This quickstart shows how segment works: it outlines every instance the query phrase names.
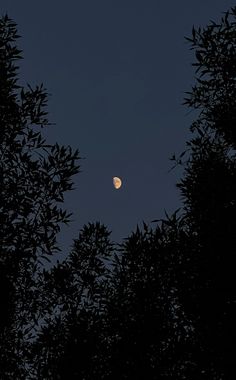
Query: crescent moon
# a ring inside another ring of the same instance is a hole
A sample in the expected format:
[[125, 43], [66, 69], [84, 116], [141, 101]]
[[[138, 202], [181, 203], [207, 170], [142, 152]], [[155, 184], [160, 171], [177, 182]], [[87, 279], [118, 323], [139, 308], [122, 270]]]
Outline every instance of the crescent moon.
[[115, 188], [115, 189], [119, 189], [122, 185], [122, 182], [120, 178], [118, 177], [113, 177], [113, 184]]

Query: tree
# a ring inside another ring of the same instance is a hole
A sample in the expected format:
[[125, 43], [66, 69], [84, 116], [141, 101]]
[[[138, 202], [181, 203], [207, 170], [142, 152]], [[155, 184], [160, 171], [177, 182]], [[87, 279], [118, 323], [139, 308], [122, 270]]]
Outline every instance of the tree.
[[80, 232], [78, 239], [74, 239], [74, 244], [71, 252], [64, 262], [59, 263], [50, 270], [42, 273], [42, 293], [48, 306], [42, 327], [32, 348], [36, 354], [33, 358], [35, 365], [37, 379], [71, 379], [84, 378], [88, 379], [101, 378], [106, 365], [102, 359], [101, 350], [102, 339], [104, 331], [104, 317], [109, 296], [111, 268], [109, 266], [113, 253], [113, 244], [109, 238], [110, 233], [104, 225], [89, 223]]
[[120, 248], [120, 252], [113, 277], [113, 294], [109, 301], [107, 316], [107, 334], [109, 338], [109, 342], [105, 356], [110, 363], [110, 379], [126, 379], [133, 378], [142, 379], [146, 378], [151, 379], [167, 378], [182, 379], [183, 374], [187, 375], [191, 367], [189, 355], [189, 345], [193, 338], [192, 325], [179, 300], [178, 278], [175, 273], [180, 270], [188, 237], [182, 224], [182, 219], [177, 217], [177, 212], [171, 217], [167, 216], [155, 229], [148, 227], [144, 222], [142, 231], [139, 228], [126, 239]]
[[[70, 178], [79, 168], [74, 164], [78, 156], [62, 147], [48, 145], [31, 129], [48, 123], [42, 110], [46, 96], [42, 88], [18, 91], [11, 66], [7, 66], [10, 51], [12, 60], [18, 53], [10, 43], [15, 37], [15, 26], [7, 17], [1, 22], [2, 40], [8, 38], [8, 45], [2, 44], [0, 72], [4, 73], [0, 80], [5, 95], [0, 104], [4, 135], [1, 146], [3, 157], [1, 190], [2, 194], [1, 213], [1, 284], [8, 291], [0, 295], [5, 307], [0, 327], [1, 338], [8, 337], [8, 341], [1, 345], [1, 378], [64, 379], [158, 379], [165, 378], [178, 380], [189, 379], [234, 380], [236, 373], [234, 365], [236, 331], [235, 324], [235, 307], [236, 299], [233, 261], [236, 241], [236, 185], [235, 122], [236, 116], [235, 89], [236, 65], [236, 7], [226, 13], [219, 24], [213, 22], [204, 29], [192, 29], [192, 38], [187, 38], [196, 53], [196, 82], [185, 101], [188, 106], [198, 110], [198, 116], [191, 126], [193, 136], [187, 143], [187, 148], [180, 156], [179, 162], [185, 158], [183, 178], [177, 184], [183, 200], [183, 208], [158, 223], [156, 228], [150, 228], [145, 224], [116, 247], [111, 243], [107, 228], [99, 223], [84, 226], [68, 257], [49, 270], [38, 271], [39, 259], [56, 249], [55, 240], [61, 222], [66, 222], [66, 213], [53, 204], [63, 200], [63, 192], [71, 188]], [[29, 340], [30, 331], [35, 335]]]
[[60, 230], [60, 223], [68, 223], [70, 214], [58, 205], [63, 202], [65, 192], [72, 189], [71, 177], [78, 172], [79, 168], [77, 161], [79, 157], [78, 151], [72, 152], [72, 148], [57, 145], [48, 145], [43, 137], [41, 130], [49, 125], [45, 108], [47, 104], [47, 93], [42, 84], [33, 89], [30, 85], [25, 89], [18, 84], [17, 69], [15, 62], [21, 58], [21, 52], [16, 45], [17, 36], [16, 24], [6, 15], [0, 19], [0, 118], [1, 122], [0, 145], [1, 164], [0, 169], [0, 252], [1, 304], [0, 335], [0, 375], [1, 379], [25, 378], [25, 368], [23, 350], [23, 341], [28, 339], [33, 322], [37, 320], [38, 312], [37, 298], [36, 277], [43, 260], [59, 250], [56, 241], [57, 234]]
[[236, 88], [236, 6], [222, 17], [220, 24], [213, 22], [204, 29], [192, 29], [192, 38], [187, 38], [196, 54], [196, 61], [193, 65], [196, 69], [196, 82], [185, 101], [188, 106], [198, 110], [198, 117], [191, 127], [194, 137], [187, 142], [187, 148], [188, 156], [183, 177], [179, 184], [184, 204], [185, 220], [197, 242], [194, 255], [189, 253], [189, 268], [187, 274], [189, 286], [183, 293], [184, 309], [191, 313], [198, 336], [198, 349], [195, 353], [195, 362], [202, 372], [202, 378], [227, 379], [235, 379], [234, 358], [235, 354], [234, 343], [236, 337], [235, 320], [235, 305], [236, 299], [233, 261], [236, 244], [235, 234], [236, 226], [236, 160], [235, 149], [236, 145], [235, 132], [236, 106], [235, 100]]
[[43, 292], [49, 312], [36, 341], [34, 352], [38, 353], [34, 359], [38, 370], [36, 378], [51, 379], [81, 378], [92, 379], [120, 379], [133, 378], [142, 379], [146, 377], [153, 379], [166, 376], [170, 378], [181, 379], [184, 372], [186, 376], [191, 369], [189, 346], [193, 339], [192, 323], [188, 318], [179, 300], [178, 281], [175, 273], [182, 264], [183, 250], [189, 238], [183, 230], [182, 221], [175, 215], [163, 222], [162, 226], [153, 230], [144, 225], [144, 231], [137, 230], [116, 250], [108, 238], [109, 234], [104, 226], [90, 224], [84, 227], [74, 245], [71, 253], [65, 261], [44, 273]]

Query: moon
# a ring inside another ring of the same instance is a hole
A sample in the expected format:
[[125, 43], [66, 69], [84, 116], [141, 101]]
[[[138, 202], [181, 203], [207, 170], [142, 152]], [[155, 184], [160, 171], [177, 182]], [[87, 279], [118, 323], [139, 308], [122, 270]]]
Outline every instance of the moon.
[[113, 177], [113, 184], [115, 188], [115, 189], [119, 189], [122, 185], [122, 182], [120, 178], [118, 177]]

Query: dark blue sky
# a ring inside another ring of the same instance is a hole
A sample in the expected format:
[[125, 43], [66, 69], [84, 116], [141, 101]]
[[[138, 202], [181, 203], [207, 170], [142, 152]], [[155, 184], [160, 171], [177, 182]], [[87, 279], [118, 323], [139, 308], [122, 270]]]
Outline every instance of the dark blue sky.
[[[66, 205], [74, 214], [74, 221], [69, 228], [63, 229], [63, 246], [67, 247], [84, 223], [100, 220], [113, 232], [112, 236], [116, 241], [126, 236], [143, 220], [147, 222], [164, 216], [164, 209], [171, 212], [180, 206], [180, 198], [175, 184], [180, 175], [179, 171], [168, 172], [171, 166], [169, 158], [172, 154], [183, 150], [191, 119], [187, 109], [181, 105], [185, 91], [189, 90], [194, 81], [193, 71], [190, 65], [194, 58], [183, 36], [189, 36], [193, 25], [204, 26], [212, 19], [219, 19], [222, 12], [235, 5], [235, 1], [223, 0], [178, 1], [150, 0], [118, 0], [55, 1], [1, 0], [1, 14], [6, 13], [17, 22], [19, 32], [22, 37], [18, 44], [23, 50], [24, 60], [21, 64], [21, 84], [28, 82], [33, 85], [43, 83], [52, 95], [49, 100], [50, 121], [57, 123], [48, 130], [48, 140], [78, 148], [85, 160], [81, 160], [82, 172], [74, 177], [76, 189], [66, 197]], [[112, 176], [120, 176], [124, 184], [119, 191], [113, 189]]]

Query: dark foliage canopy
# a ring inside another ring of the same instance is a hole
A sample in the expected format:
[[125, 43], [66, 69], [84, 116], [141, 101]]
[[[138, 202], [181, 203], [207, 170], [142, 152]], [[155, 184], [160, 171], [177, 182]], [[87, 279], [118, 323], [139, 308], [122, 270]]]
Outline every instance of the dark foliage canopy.
[[57, 145], [48, 145], [43, 137], [41, 130], [49, 125], [46, 112], [47, 94], [42, 84], [33, 89], [29, 84], [26, 89], [18, 84], [17, 72], [18, 68], [15, 62], [21, 58], [21, 53], [16, 46], [15, 42], [18, 37], [15, 23], [6, 15], [0, 21], [0, 180], [0, 297], [1, 305], [0, 328], [0, 375], [2, 379], [25, 378], [23, 357], [24, 341], [28, 336], [31, 330], [30, 326], [33, 320], [37, 320], [38, 308], [35, 301], [38, 293], [36, 283], [37, 271], [43, 260], [59, 250], [56, 241], [56, 236], [60, 229], [60, 224], [68, 222], [69, 214], [58, 205], [63, 202], [64, 193], [72, 188], [71, 177], [78, 172], [79, 167], [77, 163], [79, 156], [78, 151], [72, 152], [72, 148]]
[[57, 205], [63, 201], [63, 193], [72, 188], [71, 177], [78, 172], [78, 151], [73, 153], [71, 148], [47, 145], [39, 130], [48, 124], [45, 108], [47, 95], [42, 86], [24, 89], [17, 85], [14, 61], [21, 56], [15, 45], [16, 26], [7, 16], [0, 20], [0, 70], [1, 154], [0, 255], [0, 300], [3, 307], [0, 322], [0, 377], [4, 379], [114, 379], [234, 380], [236, 376], [234, 361], [236, 333], [236, 292], [233, 260], [236, 246], [236, 135], [235, 131], [236, 109], [236, 7], [225, 13], [219, 23], [212, 22], [205, 28], [192, 28], [192, 36], [187, 38], [195, 54], [195, 84], [186, 95], [185, 104], [199, 113], [191, 126], [192, 137], [187, 141], [185, 150], [175, 162], [184, 166], [183, 176], [177, 185], [183, 201], [183, 208], [155, 223], [156, 228], [144, 224], [119, 244], [114, 244], [106, 227], [100, 223], [84, 225], [67, 258], [50, 269], [42, 269], [40, 261], [57, 250], [56, 237], [62, 223], [67, 223], [69, 215]]

